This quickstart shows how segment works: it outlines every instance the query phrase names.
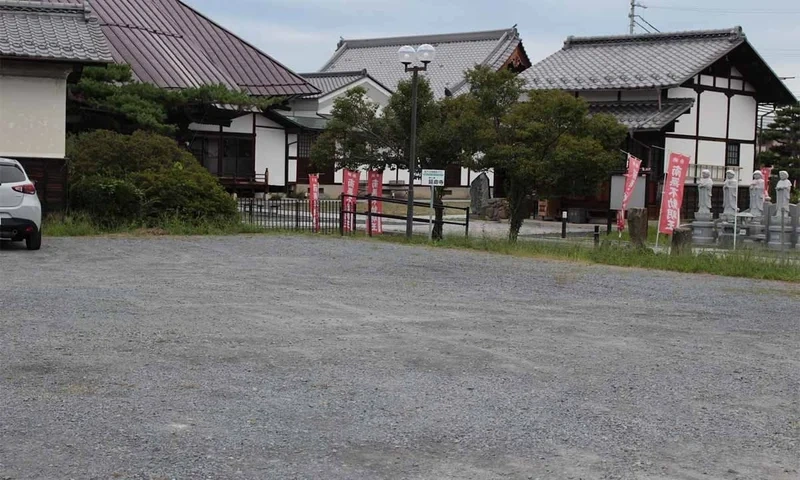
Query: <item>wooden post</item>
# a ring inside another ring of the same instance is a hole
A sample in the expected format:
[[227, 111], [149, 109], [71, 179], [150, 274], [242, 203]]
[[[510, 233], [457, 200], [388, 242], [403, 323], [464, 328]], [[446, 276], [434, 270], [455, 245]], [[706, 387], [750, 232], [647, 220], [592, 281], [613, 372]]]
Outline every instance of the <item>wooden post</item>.
[[630, 242], [633, 247], [639, 249], [645, 249], [648, 236], [648, 213], [646, 209], [642, 208], [632, 208], [627, 211], [628, 226], [630, 234]]
[[692, 253], [692, 229], [689, 227], [679, 227], [674, 229], [671, 242], [671, 255], [686, 255]]

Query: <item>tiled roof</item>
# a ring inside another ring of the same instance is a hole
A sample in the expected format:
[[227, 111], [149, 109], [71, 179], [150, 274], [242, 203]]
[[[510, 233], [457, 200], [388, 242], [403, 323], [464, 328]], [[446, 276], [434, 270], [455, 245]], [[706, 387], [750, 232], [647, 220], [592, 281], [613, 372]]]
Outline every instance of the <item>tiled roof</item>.
[[[211, 84], [222, 84], [230, 88], [243, 88], [252, 95], [267, 96], [292, 96], [318, 93], [316, 89], [283, 65], [179, 0], [92, 0], [91, 5], [99, 19], [103, 32], [110, 43], [115, 61], [130, 64], [137, 79], [166, 88], [183, 88]], [[82, 0], [43, 0], [50, 3], [75, 4]]]
[[464, 72], [478, 65], [488, 65], [498, 69], [502, 67], [517, 47], [521, 45], [521, 39], [515, 27], [510, 29], [478, 32], [355, 40], [341, 40], [333, 57], [321, 68], [320, 72], [344, 72], [364, 69], [381, 83], [391, 89], [395, 89], [399, 82], [411, 77], [398, 62], [397, 53], [399, 47], [406, 45], [418, 46], [422, 44], [432, 44], [436, 49], [436, 60], [428, 66], [428, 71], [423, 73], [429, 80], [436, 96], [444, 97], [446, 88], [455, 93], [464, 86]]
[[630, 129], [637, 131], [657, 131], [662, 129], [680, 116], [689, 111], [694, 104], [694, 99], [671, 99], [662, 101], [660, 107], [657, 101], [598, 102], [589, 104], [590, 114], [609, 114], [613, 116], [621, 123]]
[[379, 82], [368, 74], [366, 70], [347, 72], [301, 73], [300, 76], [321, 91], [319, 94], [308, 95], [304, 98], [318, 98], [345, 87], [365, 78], [369, 78], [383, 88], [391, 92], [392, 90], [384, 86]]
[[96, 19], [90, 17], [89, 12], [81, 5], [67, 5], [63, 6], [43, 4], [39, 1], [0, 0], [0, 57], [6, 57], [57, 60], [85, 63], [111, 63], [113, 60], [107, 43]]
[[732, 29], [601, 37], [568, 38], [561, 50], [533, 66], [522, 74], [528, 88], [578, 90], [657, 88], [677, 86], [688, 80], [732, 50], [746, 42], [746, 38], [739, 26]]

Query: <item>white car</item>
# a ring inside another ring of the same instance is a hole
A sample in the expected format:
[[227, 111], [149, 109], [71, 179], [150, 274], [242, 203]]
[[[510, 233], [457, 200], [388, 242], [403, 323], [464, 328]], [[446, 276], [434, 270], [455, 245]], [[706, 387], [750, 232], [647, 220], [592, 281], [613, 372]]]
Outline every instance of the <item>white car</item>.
[[41, 205], [35, 186], [29, 179], [21, 164], [15, 160], [0, 158], [0, 241], [25, 241], [28, 250], [39, 250], [42, 242], [41, 223], [42, 216]]

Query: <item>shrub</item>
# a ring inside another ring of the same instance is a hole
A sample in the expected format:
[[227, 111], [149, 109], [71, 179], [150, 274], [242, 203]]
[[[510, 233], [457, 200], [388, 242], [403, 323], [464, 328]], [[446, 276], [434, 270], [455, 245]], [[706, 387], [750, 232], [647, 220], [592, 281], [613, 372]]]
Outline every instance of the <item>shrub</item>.
[[209, 220], [214, 221], [233, 218], [236, 214], [236, 203], [210, 174], [200, 168], [182, 168], [178, 165], [164, 172], [144, 172], [131, 176], [143, 191], [145, 196], [144, 215], [150, 219], [157, 219], [164, 216], [175, 217], [189, 221]]
[[71, 199], [73, 209], [88, 212], [100, 224], [118, 223], [124, 220], [142, 220], [151, 225], [166, 217], [189, 222], [206, 221], [229, 221], [236, 218], [236, 204], [211, 174], [198, 163], [194, 156], [168, 137], [146, 132], [137, 132], [130, 136], [108, 131], [94, 131], [70, 138], [68, 145], [68, 155], [70, 159], [70, 172], [73, 183]]
[[82, 177], [72, 184], [70, 188], [70, 204], [73, 209], [87, 213], [98, 222], [108, 226], [138, 220], [141, 216], [144, 199], [144, 194], [137, 186], [127, 180], [100, 176]]

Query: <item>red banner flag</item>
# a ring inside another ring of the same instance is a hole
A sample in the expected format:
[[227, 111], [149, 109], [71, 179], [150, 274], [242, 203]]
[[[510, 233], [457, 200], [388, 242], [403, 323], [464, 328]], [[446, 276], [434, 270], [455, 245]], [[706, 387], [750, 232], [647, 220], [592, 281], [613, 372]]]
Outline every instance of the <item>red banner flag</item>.
[[625, 231], [625, 213], [628, 208], [631, 199], [636, 187], [639, 173], [642, 161], [630, 154], [628, 156], [628, 170], [625, 176], [626, 178], [624, 186], [623, 196], [621, 209], [618, 213], [617, 223], [619, 232]]
[[311, 213], [313, 227], [313, 231], [317, 234], [320, 230], [320, 209], [319, 186], [319, 176], [315, 174], [309, 174], [309, 209]]
[[345, 169], [343, 171], [343, 211], [344, 209], [343, 228], [344, 232], [355, 232], [355, 214], [357, 207], [357, 199], [360, 177], [360, 171], [355, 172]]
[[[383, 171], [369, 171], [368, 176], [368, 195], [381, 198], [383, 194]], [[382, 234], [382, 218], [378, 216], [373, 216], [371, 223], [371, 234]], [[370, 211], [374, 214], [382, 214], [382, 201], [371, 200]]]
[[765, 198], [770, 199], [770, 179], [771, 173], [774, 167], [762, 167], [760, 170], [762, 174], [764, 180]]
[[662, 197], [659, 227], [659, 232], [667, 235], [671, 235], [674, 229], [678, 227], [680, 223], [680, 212], [684, 193], [685, 181], [690, 163], [690, 157], [681, 154], [673, 153], [670, 156]]

